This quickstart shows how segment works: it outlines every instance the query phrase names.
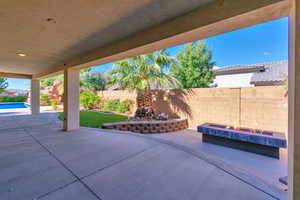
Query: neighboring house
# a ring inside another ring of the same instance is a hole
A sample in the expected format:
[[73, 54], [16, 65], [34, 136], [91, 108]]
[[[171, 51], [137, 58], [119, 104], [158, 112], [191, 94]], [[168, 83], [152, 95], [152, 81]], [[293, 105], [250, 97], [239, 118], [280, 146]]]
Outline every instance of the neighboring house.
[[277, 62], [272, 62], [259, 64], [247, 65], [238, 65], [230, 66], [214, 69], [215, 79], [212, 87], [245, 87], [264, 86], [281, 85], [285, 83], [287, 79], [288, 71], [288, 61], [279, 61]]
[[5, 89], [0, 95], [1, 96], [13, 97], [20, 96], [28, 96], [29, 92], [30, 91], [25, 90], [11, 89]]
[[10, 97], [14, 97], [15, 96], [15, 92], [11, 91], [6, 89], [7, 90], [4, 90], [1, 94], [0, 92], [0, 96], [5, 97], [5, 96]]

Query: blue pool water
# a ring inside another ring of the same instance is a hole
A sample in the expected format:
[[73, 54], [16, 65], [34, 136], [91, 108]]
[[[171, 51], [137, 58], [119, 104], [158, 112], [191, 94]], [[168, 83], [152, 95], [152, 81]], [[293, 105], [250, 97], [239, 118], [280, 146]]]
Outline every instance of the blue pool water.
[[22, 108], [26, 108], [30, 106], [26, 103], [0, 103], [0, 109], [13, 109]]

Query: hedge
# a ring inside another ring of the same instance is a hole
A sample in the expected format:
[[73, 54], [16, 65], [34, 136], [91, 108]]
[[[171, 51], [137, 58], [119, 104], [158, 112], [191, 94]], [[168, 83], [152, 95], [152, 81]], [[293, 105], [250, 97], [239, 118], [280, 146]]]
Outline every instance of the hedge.
[[26, 102], [27, 98], [27, 96], [23, 96], [11, 97], [3, 96], [5, 97], [0, 97], [0, 102], [4, 103], [13, 102]]

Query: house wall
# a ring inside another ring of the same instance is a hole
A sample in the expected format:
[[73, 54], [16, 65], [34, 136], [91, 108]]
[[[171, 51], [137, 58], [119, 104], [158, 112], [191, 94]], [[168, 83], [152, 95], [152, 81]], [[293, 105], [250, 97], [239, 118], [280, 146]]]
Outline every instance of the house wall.
[[[287, 132], [288, 114], [287, 100], [286, 93], [287, 95], [286, 87], [282, 86], [266, 86], [262, 87], [234, 88], [204, 88], [185, 90], [174, 90], [154, 91], [154, 105], [157, 111], [166, 113], [170, 116], [176, 117], [187, 118], [189, 123], [189, 128], [195, 128], [199, 125], [208, 122], [230, 125], [234, 126], [235, 125], [244, 127], [255, 128], [274, 131]], [[106, 99], [121, 99], [119, 100], [130, 99], [135, 100], [136, 96], [136, 92], [123, 91], [107, 91], [99, 92], [99, 95]]]
[[218, 75], [215, 77], [214, 82], [213, 84], [216, 85], [217, 88], [239, 87], [251, 87], [254, 85], [250, 84], [250, 83], [253, 73], [244, 73], [240, 74], [234, 74]]

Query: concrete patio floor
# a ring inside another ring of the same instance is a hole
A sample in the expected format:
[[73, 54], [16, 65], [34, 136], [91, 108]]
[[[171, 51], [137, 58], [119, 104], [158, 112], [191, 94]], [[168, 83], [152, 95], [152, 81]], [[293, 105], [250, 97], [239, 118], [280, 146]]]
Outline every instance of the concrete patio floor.
[[148, 136], [116, 131], [87, 128], [82, 128], [78, 131], [66, 132], [61, 131], [61, 121], [57, 120], [57, 113], [49, 113], [34, 116], [28, 115], [20, 115], [10, 116], [0, 115], [0, 200], [30, 199], [55, 200], [64, 199], [97, 200], [145, 200], [193, 200], [197, 199], [218, 200], [231, 200], [236, 199], [251, 200], [284, 199], [285, 195], [259, 179], [241, 171], [236, 168], [204, 154], [193, 150], [192, 146], [181, 144], [175, 140], [164, 138], [158, 138], [164, 136]]
[[182, 131], [171, 133], [173, 134], [157, 134], [149, 135], [152, 137], [162, 139], [169, 142], [172, 142], [178, 145], [182, 145], [191, 149], [199, 153], [205, 153], [207, 158], [209, 156], [211, 160], [221, 160], [222, 162], [232, 166], [237, 169], [245, 171], [253, 176], [256, 176], [263, 180], [269, 184], [274, 186], [281, 190], [285, 190], [288, 188], [277, 180], [282, 177], [286, 176], [288, 172], [287, 165], [287, 149], [280, 149], [280, 159], [276, 159], [269, 157], [264, 156], [239, 150], [212, 144], [202, 143], [202, 135], [195, 130], [188, 129]]

